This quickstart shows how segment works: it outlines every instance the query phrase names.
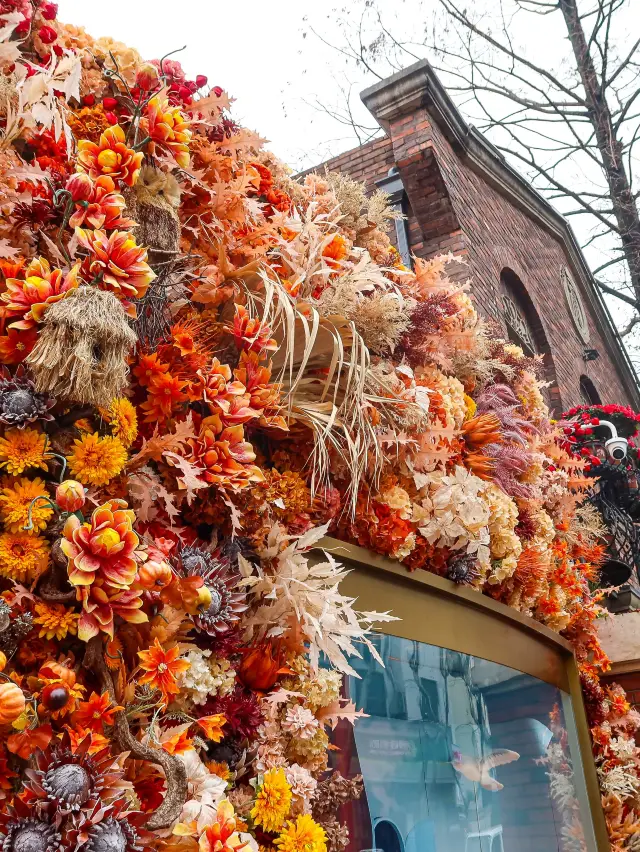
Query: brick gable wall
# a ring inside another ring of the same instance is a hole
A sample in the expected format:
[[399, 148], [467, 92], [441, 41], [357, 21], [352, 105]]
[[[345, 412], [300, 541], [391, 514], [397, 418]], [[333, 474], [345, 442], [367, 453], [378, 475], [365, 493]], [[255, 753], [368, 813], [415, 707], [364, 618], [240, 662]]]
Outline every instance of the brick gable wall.
[[604, 402], [631, 403], [619, 369], [608, 351], [586, 297], [583, 298], [590, 329], [590, 346], [598, 350], [600, 358], [587, 364], [583, 360], [583, 348], [568, 310], [560, 278], [560, 267], [570, 265], [563, 243], [477, 173], [460, 157], [424, 106], [410, 115], [391, 122], [388, 135], [371, 141], [322, 164], [316, 170], [342, 171], [365, 183], [368, 192], [375, 190], [375, 181], [385, 177], [393, 164], [398, 167], [410, 204], [408, 223], [411, 251], [422, 258], [451, 251], [467, 263], [452, 264], [449, 270], [453, 280], [472, 279], [472, 295], [481, 314], [496, 321], [506, 337], [506, 327], [502, 318], [500, 274], [504, 267], [512, 269], [521, 280], [537, 312], [547, 345], [548, 378], [556, 378], [557, 386], [551, 400], [556, 411], [581, 403], [580, 376], [588, 375]]

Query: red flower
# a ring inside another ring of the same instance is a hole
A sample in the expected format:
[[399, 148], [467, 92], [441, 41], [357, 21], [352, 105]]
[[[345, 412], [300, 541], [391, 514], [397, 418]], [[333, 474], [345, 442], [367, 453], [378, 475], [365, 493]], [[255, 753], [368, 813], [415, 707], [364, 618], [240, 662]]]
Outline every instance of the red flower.
[[32, 350], [37, 339], [37, 332], [35, 328], [19, 331], [13, 328], [8, 328], [6, 336], [0, 336], [0, 362], [7, 364], [17, 364], [22, 362]]

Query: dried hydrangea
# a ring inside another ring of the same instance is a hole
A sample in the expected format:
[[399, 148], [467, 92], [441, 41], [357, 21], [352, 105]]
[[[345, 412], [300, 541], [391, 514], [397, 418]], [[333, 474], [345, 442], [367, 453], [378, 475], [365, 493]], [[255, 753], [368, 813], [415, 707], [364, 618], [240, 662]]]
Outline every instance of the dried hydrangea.
[[284, 719], [281, 724], [282, 730], [291, 735], [305, 739], [311, 739], [314, 735], [319, 725], [318, 721], [311, 711], [301, 705], [295, 705], [287, 708]]
[[178, 675], [178, 684], [186, 693], [194, 704], [199, 705], [205, 704], [209, 697], [227, 695], [233, 690], [235, 683], [235, 673], [228, 660], [214, 657], [211, 651], [197, 648], [190, 650], [183, 658], [190, 663], [190, 668]]
[[317, 787], [318, 782], [306, 768], [296, 763], [294, 763], [285, 768], [285, 776], [292, 792], [291, 813], [294, 817], [303, 813], [311, 813], [311, 802]]

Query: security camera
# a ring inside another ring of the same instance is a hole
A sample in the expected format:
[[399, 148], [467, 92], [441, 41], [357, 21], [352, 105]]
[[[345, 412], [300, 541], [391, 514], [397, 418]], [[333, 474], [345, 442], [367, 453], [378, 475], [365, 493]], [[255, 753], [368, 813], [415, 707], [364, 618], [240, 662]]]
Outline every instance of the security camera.
[[622, 462], [627, 457], [628, 449], [628, 444], [627, 439], [620, 437], [609, 438], [605, 443], [605, 450], [613, 463], [618, 464]]

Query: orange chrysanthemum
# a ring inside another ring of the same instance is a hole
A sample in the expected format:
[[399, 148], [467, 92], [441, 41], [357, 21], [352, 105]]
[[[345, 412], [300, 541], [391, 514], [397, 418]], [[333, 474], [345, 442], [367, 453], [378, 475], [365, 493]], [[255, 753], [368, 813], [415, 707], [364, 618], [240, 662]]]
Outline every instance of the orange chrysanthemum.
[[16, 533], [23, 531], [30, 520], [30, 529], [25, 531], [31, 532], [44, 530], [53, 514], [53, 509], [50, 503], [46, 486], [43, 480], [38, 477], [32, 480], [22, 477], [11, 481], [0, 493], [0, 518], [8, 531]]
[[80, 482], [89, 485], [105, 485], [121, 472], [127, 460], [127, 453], [126, 449], [118, 438], [110, 436], [100, 437], [97, 432], [83, 435], [74, 441], [74, 445], [67, 458], [69, 469]]
[[153, 646], [145, 651], [139, 651], [140, 668], [146, 673], [139, 678], [140, 684], [147, 684], [160, 691], [163, 697], [163, 705], [165, 709], [171, 698], [179, 693], [179, 688], [177, 683], [176, 676], [190, 667], [190, 662], [178, 659], [180, 652], [177, 645], [167, 651], [163, 649], [156, 637]]
[[142, 298], [156, 275], [147, 262], [147, 250], [137, 245], [135, 238], [127, 231], [114, 231], [109, 235], [103, 230], [88, 230], [77, 227], [75, 231], [80, 245], [90, 253], [83, 265], [83, 270], [90, 280], [95, 280], [100, 288], [114, 293], [122, 302], [129, 315], [135, 318], [135, 309], [129, 300]]
[[97, 144], [88, 140], [81, 140], [78, 144], [77, 169], [86, 173], [95, 180], [102, 175], [106, 175], [129, 186], [133, 186], [137, 179], [141, 166], [143, 157], [143, 152], [136, 152], [126, 145], [124, 131], [121, 126], [116, 125], [109, 128], [102, 133]]
[[45, 638], [49, 641], [55, 637], [59, 642], [66, 638], [68, 634], [76, 635], [79, 614], [61, 604], [37, 602], [35, 606], [36, 615], [33, 620], [35, 624], [40, 625], [39, 638]]
[[126, 397], [113, 399], [108, 409], [101, 409], [101, 413], [106, 421], [110, 424], [113, 435], [120, 440], [123, 445], [128, 448], [136, 438], [138, 433], [138, 423], [136, 410], [133, 404]]
[[14, 475], [22, 474], [26, 469], [33, 468], [47, 469], [48, 447], [48, 440], [45, 434], [35, 429], [29, 428], [10, 428], [5, 431], [4, 437], [0, 439], [0, 466], [6, 469], [9, 474]]
[[88, 700], [80, 702], [72, 717], [73, 724], [96, 733], [102, 733], [104, 725], [111, 726], [115, 723], [115, 713], [123, 709], [123, 707], [113, 705], [108, 693], [104, 692], [101, 696], [93, 691]]
[[6, 290], [0, 297], [5, 304], [1, 309], [2, 315], [11, 321], [8, 328], [27, 330], [32, 329], [42, 320], [47, 308], [64, 297], [68, 291], [78, 286], [79, 263], [75, 264], [69, 272], [65, 274], [58, 268], [51, 269], [49, 262], [44, 257], [33, 259], [26, 269], [25, 280], [10, 277], [6, 282]]
[[0, 576], [22, 583], [32, 582], [47, 568], [49, 547], [47, 541], [39, 536], [32, 535], [26, 532], [12, 533], [6, 533], [0, 534]]
[[144, 128], [152, 141], [168, 148], [171, 152], [177, 164], [182, 168], [189, 168], [189, 144], [192, 136], [188, 119], [177, 107], [171, 107], [167, 99], [159, 95], [150, 100], [147, 106], [143, 123]]

